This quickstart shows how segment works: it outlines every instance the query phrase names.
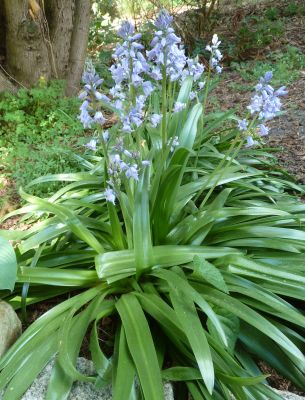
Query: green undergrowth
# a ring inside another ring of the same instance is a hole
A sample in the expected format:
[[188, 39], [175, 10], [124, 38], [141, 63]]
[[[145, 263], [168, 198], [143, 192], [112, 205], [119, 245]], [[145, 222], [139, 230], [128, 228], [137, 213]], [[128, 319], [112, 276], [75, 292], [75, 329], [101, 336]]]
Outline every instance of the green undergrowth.
[[[54, 81], [48, 84], [41, 80], [37, 86], [29, 90], [25, 89], [20, 89], [17, 94], [7, 93], [2, 94], [0, 98], [0, 151], [1, 155], [0, 168], [0, 182], [9, 181], [17, 188], [26, 186], [31, 180], [43, 174], [70, 172], [77, 167], [75, 157], [71, 155], [71, 149], [76, 151], [81, 147], [83, 128], [77, 117], [80, 104], [78, 98], [66, 98], [63, 91], [65, 83], [58, 81]], [[59, 188], [58, 184], [49, 184], [40, 187], [34, 194], [44, 196]]]
[[302, 70], [305, 68], [305, 55], [296, 47], [292, 46], [288, 46], [282, 50], [278, 50], [271, 53], [264, 59], [238, 63], [234, 62], [231, 64], [231, 68], [239, 73], [242, 78], [250, 84], [244, 85], [233, 83], [229, 84], [233, 89], [246, 91], [252, 88], [252, 82], [257, 81], [260, 76], [264, 75], [267, 71], [272, 70], [274, 78], [273, 79], [276, 85], [288, 85], [299, 78]]

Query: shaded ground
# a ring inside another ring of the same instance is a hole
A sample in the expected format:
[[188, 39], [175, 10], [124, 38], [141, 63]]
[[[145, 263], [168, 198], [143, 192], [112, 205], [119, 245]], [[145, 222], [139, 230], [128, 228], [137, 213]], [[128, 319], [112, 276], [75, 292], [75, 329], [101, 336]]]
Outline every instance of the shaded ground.
[[279, 163], [287, 168], [300, 182], [305, 183], [305, 101], [304, 97], [305, 91], [305, 75], [304, 78], [299, 80], [289, 87], [290, 92], [288, 97], [285, 102], [287, 106], [288, 110], [286, 114], [280, 117], [273, 123], [273, 127], [270, 133], [269, 142], [272, 146], [283, 146], [283, 152], [278, 154]]
[[[301, 182], [305, 184], [305, 71], [298, 80], [288, 86], [289, 93], [283, 100], [283, 107], [284, 113], [270, 123], [270, 132], [267, 141], [272, 147], [279, 147], [283, 150], [277, 154], [280, 164], [283, 166]], [[249, 103], [251, 96], [251, 91], [241, 91], [233, 90], [230, 84], [235, 83], [242, 85], [248, 84], [240, 76], [237, 72], [227, 72], [224, 80], [214, 91], [213, 96], [221, 100], [217, 105], [223, 110], [235, 107], [242, 112]]]
[[[305, 184], [305, 69], [299, 72], [299, 78], [289, 85], [287, 85], [289, 91], [288, 96], [283, 99], [283, 114], [270, 123], [271, 128], [267, 143], [273, 147], [282, 147], [283, 151], [278, 154], [279, 163], [283, 166], [301, 182]], [[224, 110], [234, 107], [242, 112], [249, 103], [251, 96], [251, 90], [247, 90], [247, 85], [249, 88], [249, 81], [244, 80], [237, 71], [233, 71], [228, 67], [224, 67], [223, 79], [213, 92], [211, 100], [215, 102], [213, 107]], [[265, 49], [264, 54], [256, 54], [255, 60], [263, 60], [271, 51], [284, 49], [286, 45], [295, 46], [301, 53], [305, 54], [305, 16], [296, 16], [294, 17], [285, 19], [284, 26], [285, 31], [283, 37], [274, 41], [269, 47]], [[273, 3], [278, 6], [280, 1], [274, 2], [266, 2], [266, 4], [257, 4], [249, 7], [232, 10], [231, 14], [225, 14], [216, 28], [220, 37], [234, 37], [234, 26], [237, 28], [239, 20], [248, 13], [262, 15], [266, 7]], [[251, 85], [255, 87], [255, 81]], [[281, 85], [285, 85], [284, 81]]]
[[270, 375], [270, 376], [267, 380], [270, 386], [279, 390], [286, 391], [296, 394], [300, 396], [304, 396], [305, 394], [305, 393], [299, 390], [287, 379], [278, 374], [277, 371], [272, 368], [265, 363], [261, 361], [260, 360], [259, 365], [259, 366], [263, 374]]

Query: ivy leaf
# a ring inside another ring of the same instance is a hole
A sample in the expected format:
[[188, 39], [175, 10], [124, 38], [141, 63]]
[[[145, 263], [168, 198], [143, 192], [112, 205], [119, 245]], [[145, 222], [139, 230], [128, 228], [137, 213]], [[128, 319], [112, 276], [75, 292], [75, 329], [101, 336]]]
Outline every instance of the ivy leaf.
[[228, 288], [220, 271], [212, 264], [203, 258], [204, 257], [195, 256], [193, 260], [193, 265], [194, 269], [192, 275], [193, 278], [203, 280], [210, 284], [221, 291], [226, 293], [230, 293], [229, 292]]
[[0, 236], [0, 290], [4, 290], [7, 289], [13, 291], [16, 280], [17, 272], [17, 262], [15, 253], [13, 248], [9, 241]]

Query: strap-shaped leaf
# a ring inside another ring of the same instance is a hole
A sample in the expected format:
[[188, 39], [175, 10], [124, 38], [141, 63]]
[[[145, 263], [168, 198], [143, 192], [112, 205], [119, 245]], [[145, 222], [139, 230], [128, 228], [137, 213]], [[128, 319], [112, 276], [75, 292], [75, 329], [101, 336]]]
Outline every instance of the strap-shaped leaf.
[[108, 359], [104, 354], [100, 347], [99, 341], [98, 328], [98, 321], [104, 316], [104, 312], [101, 312], [94, 322], [91, 332], [90, 339], [90, 344], [89, 346], [91, 355], [95, 370], [99, 374], [96, 383], [95, 383], [98, 388], [101, 388], [107, 385], [111, 382], [112, 370], [112, 357]]
[[7, 289], [12, 291], [14, 288], [17, 272], [17, 262], [15, 253], [13, 248], [9, 241], [0, 236], [0, 290], [4, 290]]
[[113, 400], [119, 400], [123, 399], [130, 400], [136, 400], [135, 385], [135, 376], [136, 372], [134, 364], [128, 349], [125, 333], [122, 326], [119, 333], [117, 336], [117, 340], [115, 352], [116, 364], [116, 368], [114, 372], [113, 389]]
[[[195, 255], [201, 256], [205, 259], [213, 259], [223, 257], [229, 255], [238, 255], [242, 253], [238, 250], [229, 247], [203, 246], [183, 246], [166, 245], [162, 246], [154, 246], [152, 249], [152, 260], [150, 266], [158, 265], [163, 266], [172, 266], [184, 264], [192, 261]], [[123, 250], [121, 251], [107, 252], [97, 255], [95, 259], [96, 271], [100, 279], [108, 279], [113, 276], [118, 276], [122, 274], [127, 274], [126, 276], [135, 274], [135, 258], [134, 251], [128, 250]]]
[[50, 269], [38, 267], [34, 269], [26, 267], [20, 267], [18, 271], [17, 281], [24, 283], [38, 283], [46, 285], [61, 286], [73, 286], [80, 287], [96, 283], [98, 282], [96, 271], [91, 271], [79, 269], [71, 270], [73, 269], [66, 269], [54, 268]]
[[184, 293], [179, 290], [175, 289], [174, 285], [171, 285], [170, 295], [172, 303], [178, 318], [189, 341], [200, 371], [203, 380], [210, 394], [212, 394], [214, 386], [214, 368], [210, 348], [204, 331], [196, 310], [194, 303], [191, 299], [184, 295]]
[[194, 144], [197, 132], [197, 127], [198, 121], [202, 113], [202, 105], [200, 104], [196, 104], [191, 111], [185, 124], [180, 133], [179, 138], [179, 145], [182, 147], [189, 148], [187, 149], [192, 149]]
[[121, 250], [119, 249], [124, 249], [126, 246], [126, 242], [125, 238], [119, 218], [115, 207], [112, 203], [108, 202], [107, 203], [109, 216], [110, 224], [112, 230], [112, 234], [113, 240], [115, 244], [116, 249]]
[[[239, 318], [235, 315], [219, 307], [214, 307], [213, 309], [216, 314], [225, 333], [226, 338], [228, 343], [227, 350], [232, 354], [234, 354], [235, 345], [237, 340], [240, 329], [240, 325]], [[207, 326], [210, 333], [213, 337], [218, 339], [219, 333], [210, 319], [207, 319]], [[217, 340], [218, 342], [221, 340]]]
[[211, 263], [204, 259], [203, 257], [195, 256], [193, 261], [194, 271], [192, 275], [193, 278], [203, 280], [220, 290], [226, 293], [230, 293], [229, 292], [228, 288], [222, 275], [218, 268], [217, 268]]
[[13, 378], [7, 386], [4, 395], [0, 398], [3, 400], [19, 400], [37, 376], [42, 370], [56, 352], [57, 339], [57, 335], [54, 334], [45, 341], [38, 343], [35, 347], [34, 351], [29, 353], [25, 353], [25, 355], [19, 366], [21, 366], [16, 372]]
[[86, 382], [95, 382], [95, 377], [86, 376], [80, 373], [75, 367], [77, 358], [82, 341], [90, 322], [95, 319], [100, 311], [104, 313], [104, 315], [108, 315], [113, 311], [114, 307], [113, 302], [103, 302], [103, 298], [108, 292], [104, 291], [101, 296], [94, 298], [87, 308], [75, 316], [74, 315], [79, 308], [78, 305], [71, 309], [64, 320], [60, 330], [58, 339], [59, 353], [51, 374], [50, 380], [46, 396], [46, 400], [67, 399], [70, 392], [74, 379]]
[[169, 166], [163, 175], [159, 187], [153, 210], [154, 238], [155, 242], [163, 242], [165, 237], [168, 233], [169, 227], [172, 222], [173, 215], [177, 212], [176, 202], [177, 196], [186, 167], [190, 152], [184, 148], [180, 148], [175, 151]]
[[[302, 366], [302, 370], [305, 371], [305, 359], [303, 354], [289, 338], [282, 333], [279, 329], [260, 314], [238, 300], [215, 289], [211, 289], [206, 286], [204, 286], [202, 295], [206, 300], [227, 310], [233, 313], [241, 319], [245, 321], [276, 342], [280, 346], [290, 355], [296, 359]], [[194, 284], [193, 286], [198, 286]]]
[[[247, 352], [254, 354], [261, 359], [266, 361], [271, 366], [277, 370], [280, 374], [286, 377], [298, 387], [304, 389], [305, 387], [305, 379], [304, 375], [295, 365], [280, 347], [260, 332], [247, 324], [242, 324], [240, 339], [242, 341]], [[269, 351], [265, 351], [267, 347]]]
[[223, 328], [217, 316], [211, 307], [193, 287], [189, 284], [187, 280], [182, 278], [177, 274], [171, 271], [162, 269], [153, 274], [166, 280], [171, 287], [172, 285], [182, 293], [184, 298], [186, 298], [190, 301], [196, 303], [199, 307], [210, 319], [213, 325], [217, 331], [224, 345], [227, 346], [227, 339]]
[[164, 398], [160, 368], [158, 362], [157, 356], [153, 341], [147, 320], [140, 304], [134, 294], [128, 294], [122, 296], [116, 305], [118, 311], [123, 325], [129, 350], [136, 368], [144, 395], [145, 400], [161, 400]]
[[46, 200], [27, 194], [23, 191], [20, 191], [22, 197], [26, 200], [35, 205], [37, 205], [43, 210], [57, 215], [60, 220], [69, 227], [70, 230], [79, 238], [92, 247], [95, 251], [99, 253], [103, 253], [104, 249], [102, 245], [91, 232], [80, 220], [77, 215], [66, 207], [57, 204], [53, 204]]
[[146, 167], [140, 179], [136, 190], [135, 201], [135, 207], [133, 223], [133, 229], [134, 249], [136, 272], [137, 278], [151, 265], [152, 253], [151, 226], [150, 228], [149, 196], [148, 188], [149, 184], [149, 168]]
[[[80, 308], [103, 290], [103, 285], [99, 285], [90, 289], [59, 304], [50, 310], [33, 323], [5, 354], [0, 361], [0, 367], [1, 371], [0, 376], [0, 392], [6, 385], [22, 367], [27, 368], [28, 357], [33, 353], [37, 352], [38, 347], [41, 342], [48, 341], [50, 336], [57, 338], [56, 331], [63, 323], [69, 309], [77, 305]], [[54, 351], [56, 353], [57, 346]]]

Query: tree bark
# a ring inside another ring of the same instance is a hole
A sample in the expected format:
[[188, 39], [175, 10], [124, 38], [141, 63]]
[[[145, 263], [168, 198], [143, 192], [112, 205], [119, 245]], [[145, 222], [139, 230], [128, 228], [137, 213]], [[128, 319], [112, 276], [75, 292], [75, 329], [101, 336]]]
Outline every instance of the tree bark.
[[2, 64], [5, 57], [5, 24], [4, 5], [4, 0], [0, 0], [0, 64]]
[[[30, 87], [36, 84], [40, 77], [47, 79], [67, 79], [67, 94], [72, 95], [77, 92], [85, 60], [88, 40], [91, 9], [91, 0], [0, 0], [0, 66], [17, 82], [26, 87]], [[0, 82], [3, 88], [10, 86], [6, 76], [2, 74]]]
[[69, 67], [67, 77], [66, 94], [69, 96], [76, 94], [78, 90], [85, 61], [88, 41], [90, 22], [91, 4], [91, 0], [75, 0], [74, 27], [71, 41], [69, 63]]
[[48, 23], [49, 35], [53, 54], [49, 55], [55, 59], [55, 68], [54, 75], [60, 79], [64, 79], [66, 76], [68, 68], [70, 47], [73, 28], [74, 0], [49, 0], [45, 2], [45, 13]]
[[41, 15], [31, 16], [27, 2], [22, 0], [5, 0], [6, 36], [6, 63], [9, 73], [19, 82], [23, 85], [28, 87], [34, 85], [42, 75], [48, 80], [51, 76], [51, 65], [49, 61], [48, 52], [41, 28]]
[[0, 73], [0, 92], [8, 91], [15, 92], [17, 89], [4, 73], [1, 70]]

